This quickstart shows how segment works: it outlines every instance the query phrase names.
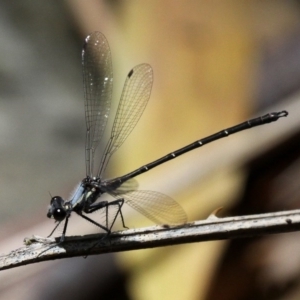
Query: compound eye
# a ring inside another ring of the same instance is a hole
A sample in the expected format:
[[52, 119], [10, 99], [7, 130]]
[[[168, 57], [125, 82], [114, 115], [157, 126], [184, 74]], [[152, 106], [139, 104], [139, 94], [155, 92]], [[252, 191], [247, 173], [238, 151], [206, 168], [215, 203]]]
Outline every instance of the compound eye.
[[52, 214], [53, 218], [57, 221], [59, 221], [59, 222], [64, 220], [66, 216], [66, 212], [64, 208], [55, 208]]
[[61, 198], [63, 197], [57, 196], [53, 197], [52, 197], [50, 201], [50, 205], [55, 207], [60, 206], [62, 206], [64, 202], [65, 201]]
[[64, 201], [61, 197], [57, 196], [56, 196], [51, 199], [51, 200], [49, 209], [47, 215], [48, 218], [53, 218], [57, 221], [61, 221], [65, 219], [67, 212], [66, 214], [66, 210], [64, 207]]

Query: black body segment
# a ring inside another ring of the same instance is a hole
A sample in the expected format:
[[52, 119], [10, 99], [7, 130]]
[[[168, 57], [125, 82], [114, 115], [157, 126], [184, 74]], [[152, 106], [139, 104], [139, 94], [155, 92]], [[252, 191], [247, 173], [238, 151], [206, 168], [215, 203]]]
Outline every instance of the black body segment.
[[[135, 170], [123, 176], [111, 180], [112, 184], [117, 182], [121, 185], [128, 180], [148, 171], [155, 167], [159, 165], [175, 158], [185, 153], [200, 147], [217, 140], [228, 136], [235, 133], [257, 126], [277, 121], [279, 118], [288, 116], [288, 111], [282, 111], [280, 112], [276, 112], [270, 113], [260, 117], [252, 119], [232, 127], [226, 129], [202, 139], [196, 141], [186, 146], [168, 154], [158, 159]], [[110, 183], [108, 181], [108, 186]]]

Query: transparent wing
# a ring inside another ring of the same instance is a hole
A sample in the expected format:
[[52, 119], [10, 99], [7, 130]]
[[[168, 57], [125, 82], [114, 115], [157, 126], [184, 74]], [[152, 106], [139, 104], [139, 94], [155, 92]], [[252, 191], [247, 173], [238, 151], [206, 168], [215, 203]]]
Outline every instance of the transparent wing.
[[[128, 180], [115, 188], [114, 188], [115, 192], [119, 195], [125, 193], [132, 192], [138, 189], [139, 184], [138, 183], [136, 179], [132, 178]], [[109, 183], [109, 187], [110, 189], [114, 187], [114, 186], [110, 184]], [[110, 182], [109, 180], [108, 182]]]
[[86, 37], [82, 52], [83, 77], [85, 108], [86, 130], [86, 175], [92, 177], [95, 151], [103, 135], [107, 122], [111, 104], [111, 99], [113, 82], [113, 78], [110, 48], [104, 35], [99, 32], [94, 32]]
[[125, 82], [122, 94], [114, 122], [110, 138], [104, 152], [97, 176], [101, 177], [111, 156], [123, 143], [136, 125], [142, 114], [148, 102], [150, 96], [153, 80], [153, 72], [151, 66], [147, 64], [140, 64], [132, 69], [128, 74]]
[[173, 199], [161, 193], [155, 191], [145, 190], [135, 191], [123, 194], [119, 194], [115, 191], [109, 193], [116, 198], [124, 198], [126, 203], [152, 221], [157, 224], [181, 224], [187, 222], [187, 217], [185, 212], [179, 204]]

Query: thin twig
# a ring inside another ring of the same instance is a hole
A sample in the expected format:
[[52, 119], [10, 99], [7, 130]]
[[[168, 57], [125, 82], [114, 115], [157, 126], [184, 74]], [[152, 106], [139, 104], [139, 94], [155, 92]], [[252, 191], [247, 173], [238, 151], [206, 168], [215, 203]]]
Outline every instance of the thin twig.
[[59, 238], [43, 238], [35, 236], [24, 240], [26, 246], [13, 251], [6, 255], [0, 256], [0, 270], [2, 270], [43, 261], [80, 256], [86, 256], [98, 254], [142, 249], [174, 245], [178, 244], [238, 238], [296, 231], [300, 230], [300, 210], [235, 217], [219, 218], [212, 214], [207, 220], [193, 222], [177, 226], [158, 226], [136, 229], [131, 229], [112, 233], [109, 237], [104, 237], [104, 234], [98, 234], [67, 237], [63, 243], [59, 243]]

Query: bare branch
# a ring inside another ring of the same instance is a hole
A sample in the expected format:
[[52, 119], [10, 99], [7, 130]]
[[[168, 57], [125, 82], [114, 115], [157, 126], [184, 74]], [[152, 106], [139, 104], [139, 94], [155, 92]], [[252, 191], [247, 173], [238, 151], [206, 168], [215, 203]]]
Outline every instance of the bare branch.
[[296, 231], [300, 230], [300, 210], [235, 217], [219, 218], [212, 214], [207, 220], [193, 222], [177, 226], [158, 226], [114, 232], [108, 237], [103, 234], [99, 234], [67, 237], [63, 243], [59, 243], [59, 238], [43, 238], [35, 236], [24, 240], [26, 246], [13, 251], [6, 255], [0, 256], [0, 270], [3, 270], [37, 262], [71, 257], [92, 255], [106, 253], [158, 247], [187, 243], [238, 238]]

